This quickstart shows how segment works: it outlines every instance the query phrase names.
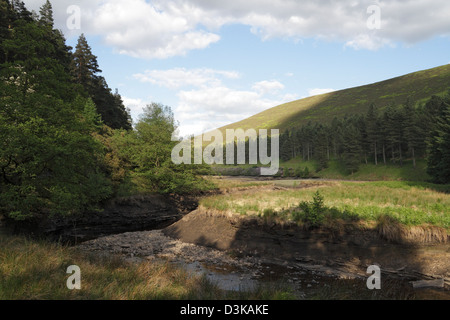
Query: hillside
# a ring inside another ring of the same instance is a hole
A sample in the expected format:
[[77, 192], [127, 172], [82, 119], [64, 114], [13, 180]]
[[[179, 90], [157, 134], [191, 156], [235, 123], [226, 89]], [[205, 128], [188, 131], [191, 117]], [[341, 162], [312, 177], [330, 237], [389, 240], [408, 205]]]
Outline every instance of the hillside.
[[416, 104], [424, 101], [433, 95], [438, 95], [447, 91], [450, 87], [450, 64], [413, 73], [376, 83], [314, 96], [295, 101], [271, 108], [244, 120], [219, 128], [223, 132], [227, 129], [279, 129], [283, 131], [294, 126], [301, 126], [310, 121], [314, 122], [329, 123], [335, 116], [342, 117], [346, 115], [366, 113], [370, 104], [374, 103], [381, 111], [389, 105], [395, 104], [399, 105], [403, 103], [409, 98]]

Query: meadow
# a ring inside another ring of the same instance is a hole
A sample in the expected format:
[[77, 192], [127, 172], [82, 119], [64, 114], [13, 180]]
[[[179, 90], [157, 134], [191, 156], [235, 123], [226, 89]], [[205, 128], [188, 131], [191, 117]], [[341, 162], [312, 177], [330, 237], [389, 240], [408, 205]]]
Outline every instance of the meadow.
[[[273, 185], [279, 188], [253, 188], [249, 190], [238, 192], [230, 192], [201, 199], [200, 205], [206, 209], [241, 215], [248, 215], [262, 217], [272, 216], [282, 220], [296, 220], [292, 212], [296, 211], [302, 202], [311, 202], [317, 192], [323, 197], [323, 207], [327, 208], [326, 213], [328, 222], [336, 220], [376, 222], [388, 217], [397, 223], [407, 226], [417, 226], [428, 225], [444, 229], [448, 231], [450, 227], [450, 203], [449, 186], [441, 186], [423, 182], [393, 181], [367, 181], [311, 180], [281, 179], [269, 181], [258, 181], [260, 185]], [[220, 179], [213, 179], [218, 185], [239, 187], [238, 180]], [[250, 186], [251, 179], [240, 180], [241, 186]]]

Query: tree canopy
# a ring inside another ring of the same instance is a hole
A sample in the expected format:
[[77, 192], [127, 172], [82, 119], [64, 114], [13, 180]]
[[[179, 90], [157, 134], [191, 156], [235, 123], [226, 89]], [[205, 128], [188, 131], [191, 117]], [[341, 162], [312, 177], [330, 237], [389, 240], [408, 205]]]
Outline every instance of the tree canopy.
[[145, 181], [145, 192], [187, 192], [199, 187], [199, 180], [193, 168], [176, 167], [170, 163], [171, 134], [175, 128], [175, 121], [169, 107], [152, 104], [145, 110], [143, 118], [132, 128], [131, 119], [118, 92], [113, 93], [102, 76], [97, 60], [85, 38], [82, 34], [74, 51], [66, 45], [63, 34], [54, 29], [52, 7], [49, 1], [44, 2], [39, 15], [30, 13], [21, 1], [0, 0], [0, 199], [0, 214], [14, 220], [23, 220], [53, 215], [68, 215], [100, 209], [103, 201], [117, 195], [124, 186], [132, 189], [133, 183]]

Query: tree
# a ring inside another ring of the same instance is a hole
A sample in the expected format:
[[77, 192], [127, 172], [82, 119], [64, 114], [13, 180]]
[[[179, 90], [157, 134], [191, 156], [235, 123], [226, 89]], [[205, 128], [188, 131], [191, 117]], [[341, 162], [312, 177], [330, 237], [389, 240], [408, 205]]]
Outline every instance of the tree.
[[86, 99], [75, 96], [74, 85], [61, 62], [54, 53], [62, 49], [55, 44], [47, 26], [43, 26], [28, 17], [24, 8], [15, 0], [12, 7], [15, 15], [10, 26], [13, 32], [1, 43], [6, 57], [0, 67], [0, 212], [9, 218], [21, 220], [54, 214], [70, 214], [83, 211], [94, 207], [102, 200], [110, 196], [111, 192], [110, 181], [99, 169], [103, 151], [101, 144], [93, 138], [92, 134], [96, 129], [86, 116]]
[[112, 93], [104, 77], [100, 76], [101, 71], [98, 64], [97, 58], [93, 53], [83, 33], [79, 38], [73, 56], [73, 60], [71, 69], [76, 83], [80, 84], [84, 88], [88, 95], [94, 102], [97, 107], [97, 110], [105, 124], [114, 129], [122, 129], [129, 130], [132, 128], [130, 115], [126, 109], [118, 92]]
[[388, 143], [389, 143], [392, 156], [392, 161], [397, 162], [395, 161], [399, 160], [401, 166], [403, 162], [403, 152], [404, 138], [405, 116], [403, 110], [392, 105], [386, 108], [384, 115], [386, 126], [386, 135]]
[[369, 145], [373, 152], [374, 156], [374, 161], [375, 165], [378, 165], [378, 154], [380, 135], [378, 116], [377, 112], [376, 112], [374, 104], [371, 104], [368, 111], [366, 115], [366, 126], [367, 140]]
[[315, 146], [315, 152], [314, 156], [317, 161], [317, 171], [319, 171], [328, 167], [328, 135], [325, 127], [321, 125], [318, 125], [315, 130], [316, 135], [314, 144]]
[[280, 156], [283, 161], [287, 161], [293, 158], [293, 143], [290, 131], [288, 128], [287, 130], [282, 133], [280, 137], [280, 146], [281, 148], [280, 152]]
[[42, 25], [51, 27], [53, 30], [54, 22], [52, 6], [49, 0], [46, 0], [45, 4], [40, 8], [40, 19], [39, 21]]
[[413, 160], [413, 167], [416, 168], [416, 158], [419, 153], [423, 150], [425, 142], [424, 133], [419, 123], [421, 120], [417, 110], [413, 107], [409, 99], [403, 107], [403, 111], [405, 119], [404, 138], [409, 151]]
[[199, 173], [206, 168], [204, 165], [193, 165], [187, 164], [175, 165], [172, 161], [171, 156], [172, 150], [179, 141], [172, 141], [172, 135], [177, 127], [173, 114], [170, 107], [155, 103], [152, 103], [145, 108], [144, 112], [135, 126], [135, 130], [130, 132], [124, 136], [123, 143], [120, 149], [131, 164], [135, 178], [141, 183], [145, 190], [154, 192], [165, 193], [185, 193], [200, 190], [207, 185], [206, 181], [199, 177]]
[[101, 72], [97, 61], [97, 57], [93, 54], [91, 49], [84, 35], [85, 34], [81, 34], [78, 40], [73, 56], [72, 71], [76, 82], [82, 85], [92, 97], [95, 91], [97, 85], [95, 82], [97, 74]]
[[343, 142], [343, 133], [342, 135], [343, 128], [342, 121], [340, 120], [336, 117], [334, 117], [331, 126], [330, 131], [331, 129], [331, 144], [333, 151], [334, 157], [337, 158], [341, 153], [342, 146]]
[[429, 141], [428, 154], [428, 166], [427, 170], [434, 182], [444, 184], [450, 183], [450, 94], [444, 99], [442, 100], [440, 116], [439, 114], [436, 118], [436, 125], [432, 133]]
[[343, 141], [344, 139], [343, 148], [343, 162], [347, 170], [352, 174], [358, 171], [360, 163], [360, 157], [362, 150], [360, 143], [359, 145], [360, 137], [360, 133], [357, 127], [353, 124], [349, 124], [344, 130]]

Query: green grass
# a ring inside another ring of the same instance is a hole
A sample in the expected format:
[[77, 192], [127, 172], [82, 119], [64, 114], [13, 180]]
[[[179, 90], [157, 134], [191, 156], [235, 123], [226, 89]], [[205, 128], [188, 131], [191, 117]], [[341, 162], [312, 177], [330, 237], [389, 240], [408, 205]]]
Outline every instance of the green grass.
[[330, 123], [335, 116], [341, 118], [348, 114], [362, 114], [367, 112], [370, 103], [373, 103], [382, 110], [390, 104], [401, 105], [409, 98], [418, 104], [433, 95], [440, 95], [448, 90], [450, 81], [450, 64], [417, 72], [380, 82], [302, 99], [271, 108], [244, 120], [219, 128], [223, 133], [227, 129], [280, 129], [281, 132], [288, 128], [299, 127], [310, 121], [324, 123]]
[[[440, 186], [422, 182], [390, 181], [363, 182], [337, 181], [324, 182], [320, 181], [307, 181], [285, 180], [284, 186], [307, 186], [307, 188], [295, 188], [284, 190], [274, 190], [270, 192], [266, 190], [232, 193], [204, 198], [200, 201], [200, 205], [207, 209], [231, 212], [246, 215], [264, 216], [268, 212], [284, 212], [288, 209], [297, 207], [301, 201], [311, 201], [315, 193], [318, 189], [324, 198], [324, 205], [328, 208], [333, 209], [333, 219], [355, 219], [367, 221], [376, 221], [383, 216], [389, 216], [404, 225], [408, 226], [431, 225], [449, 230], [450, 226], [450, 186]], [[292, 219], [289, 215], [281, 218]]]
[[402, 166], [397, 164], [387, 163], [385, 166], [382, 162], [377, 165], [370, 163], [366, 164], [362, 162], [358, 171], [353, 174], [347, 173], [342, 163], [338, 160], [333, 160], [329, 161], [328, 168], [316, 172], [317, 165], [315, 161], [302, 161], [301, 156], [287, 161], [280, 163], [280, 167], [294, 169], [307, 167], [313, 177], [327, 179], [351, 180], [356, 181], [356, 180], [373, 181], [389, 181], [393, 180], [412, 181], [428, 181], [430, 178], [426, 171], [427, 164], [425, 160], [417, 160], [416, 167], [415, 169], [413, 166], [412, 160], [404, 160]]

